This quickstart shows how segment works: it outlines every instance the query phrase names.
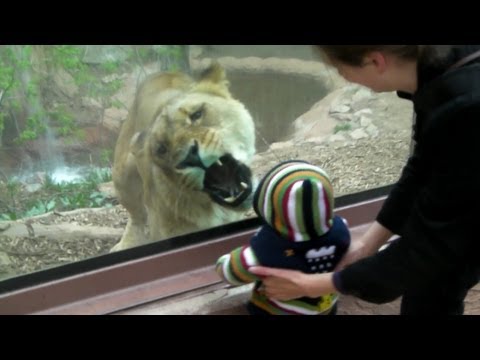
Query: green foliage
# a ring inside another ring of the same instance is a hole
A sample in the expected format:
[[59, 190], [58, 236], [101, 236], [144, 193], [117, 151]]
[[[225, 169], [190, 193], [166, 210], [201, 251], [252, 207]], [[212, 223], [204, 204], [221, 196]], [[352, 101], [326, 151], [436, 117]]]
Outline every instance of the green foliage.
[[[13, 83], [14, 77], [14, 70], [13, 66], [9, 65], [3, 63], [1, 67], [0, 68], [0, 89], [4, 90], [9, 88]], [[0, 56], [0, 61], [4, 60]]]
[[24, 124], [15, 127], [19, 130], [18, 138], [16, 139], [18, 143], [34, 139], [39, 135], [43, 133], [46, 127], [43, 109], [41, 105], [39, 90], [40, 80], [32, 69], [31, 57], [32, 55], [32, 46], [27, 46], [14, 45], [0, 47], [0, 90], [3, 94], [0, 111], [3, 115], [0, 120], [0, 136], [2, 136], [7, 121], [13, 121], [7, 117], [8, 109], [18, 111], [23, 107], [22, 102], [29, 104], [28, 108], [25, 108], [26, 119]]
[[81, 49], [75, 46], [69, 45], [59, 45], [50, 47], [51, 53], [51, 58], [49, 59], [54, 65], [59, 65], [67, 71], [74, 74], [77, 72], [82, 71], [86, 67], [81, 60], [82, 53]]
[[101, 66], [103, 70], [107, 73], [112, 73], [118, 70], [120, 66], [120, 64], [116, 61], [110, 61], [103, 63]]
[[15, 212], [8, 211], [5, 213], [0, 214], [0, 220], [2, 221], [17, 220], [17, 216]]
[[117, 99], [112, 99], [111, 102], [111, 106], [118, 109], [127, 109], [127, 108], [124, 103], [123, 103]]
[[144, 62], [148, 60], [150, 60], [150, 53], [148, 49], [144, 48], [138, 48], [136, 52], [136, 56], [140, 59], [140, 61]]
[[90, 170], [87, 174], [85, 178], [87, 183], [93, 184], [93, 186], [95, 186], [100, 183], [108, 182], [112, 180], [112, 176], [110, 168], [95, 168]]
[[180, 65], [183, 59], [183, 50], [181, 45], [162, 45], [164, 46], [159, 46], [155, 48], [155, 52], [159, 61], [164, 64], [163, 69], [167, 71], [180, 71]]
[[7, 184], [0, 183], [1, 187], [0, 188], [0, 194], [5, 193], [6, 194], [0, 197], [9, 200], [9, 207], [6, 208], [4, 213], [0, 213], [0, 220], [15, 220], [18, 218], [17, 213], [17, 199], [20, 192], [21, 186], [20, 182], [14, 179], [8, 179]]
[[334, 129], [334, 134], [335, 134], [341, 131], [347, 131], [351, 130], [352, 126], [350, 123], [346, 122], [345, 123], [337, 124]]
[[30, 68], [31, 67], [30, 58], [32, 51], [32, 46], [29, 45], [27, 46], [18, 47], [19, 51], [17, 54], [13, 54], [14, 57], [11, 59], [15, 60], [16, 66], [19, 71], [22, 71]]
[[14, 199], [18, 193], [21, 187], [21, 183], [14, 179], [9, 179], [9, 180], [6, 185], [6, 188], [9, 195]]
[[19, 138], [17, 140], [18, 144], [29, 140], [33, 140], [37, 138], [39, 134], [43, 134], [46, 132], [47, 126], [44, 120], [44, 112], [38, 112], [27, 118], [26, 127], [20, 134]]
[[22, 217], [30, 217], [40, 215], [51, 211], [55, 209], [56, 204], [55, 200], [52, 199], [52, 200], [45, 202], [41, 200], [37, 200], [29, 210], [24, 213]]
[[59, 184], [53, 182], [50, 176], [47, 177], [47, 181], [45, 183], [45, 188], [55, 193], [54, 198], [50, 199], [49, 204], [53, 201], [58, 201], [59, 205], [56, 207], [62, 211], [80, 208], [92, 208], [105, 206], [108, 200], [104, 194], [98, 191], [98, 184], [110, 181], [111, 179], [111, 174], [110, 170], [100, 169], [96, 168], [90, 170], [83, 181], [75, 183], [67, 183], [63, 182]]
[[[72, 76], [76, 85], [80, 87], [86, 95], [95, 99], [108, 106], [108, 99], [123, 86], [123, 81], [119, 78], [105, 84], [97, 72], [86, 64], [82, 62], [81, 58], [83, 54], [81, 49], [75, 46], [67, 45], [60, 46], [53, 46], [51, 50], [52, 56], [52, 61], [56, 66], [60, 66]], [[113, 72], [119, 68], [119, 63], [115, 61], [108, 61], [100, 66], [104, 73], [109, 74]]]
[[[14, 59], [14, 55], [12, 49], [5, 47], [0, 53], [0, 90], [2, 97], [2, 101], [3, 103], [7, 93], [13, 86], [16, 86], [15, 75], [15, 69], [13, 65]], [[0, 138], [2, 135], [5, 127], [6, 115], [4, 111], [0, 107]]]
[[85, 141], [86, 135], [86, 131], [83, 129], [76, 129], [74, 133], [75, 138], [76, 138], [83, 141], [84, 139]]
[[113, 150], [111, 149], [102, 149], [100, 155], [100, 162], [102, 166], [111, 166], [113, 158]]
[[[105, 107], [127, 108], [117, 99], [112, 97], [124, 84], [124, 80], [116, 75], [122, 71], [127, 72], [133, 70], [135, 66], [144, 66], [146, 62], [157, 61], [162, 64], [162, 70], [179, 70], [184, 58], [184, 46], [180, 45], [142, 46], [134, 47], [126, 51], [128, 58], [123, 61], [113, 60], [107, 61], [99, 65], [89, 65], [83, 61], [85, 48], [73, 45], [34, 46], [28, 45], [5, 45], [0, 47], [0, 93], [5, 94], [0, 104], [0, 138], [5, 130], [7, 122], [15, 123], [8, 129], [18, 129], [16, 142], [20, 144], [37, 138], [43, 134], [45, 128], [51, 119], [58, 128], [55, 135], [66, 137], [75, 136], [78, 125], [75, 120], [76, 116], [65, 106], [60, 110], [56, 109], [57, 105], [44, 100], [44, 90], [53, 87], [58, 79], [54, 81], [56, 74], [63, 72], [68, 73], [79, 90], [79, 95], [91, 97]], [[18, 116], [11, 116], [10, 111], [14, 112]]]
[[59, 135], [66, 136], [74, 134], [76, 128], [73, 115], [67, 110], [65, 106], [60, 106], [50, 113], [51, 119], [58, 127], [57, 130]]
[[[157, 60], [162, 66], [162, 70], [177, 70], [182, 66], [184, 59], [184, 47], [180, 45], [144, 46], [132, 47], [126, 50], [127, 58], [121, 61], [117, 60], [106, 61], [101, 64], [88, 64], [84, 62], [85, 48], [73, 45], [1, 45], [0, 50], [0, 145], [3, 139], [18, 145], [23, 145], [44, 135], [50, 126], [55, 137], [63, 137], [64, 144], [75, 139], [85, 140], [85, 132], [77, 120], [78, 116], [74, 112], [82, 106], [82, 98], [91, 97], [104, 109], [111, 107], [126, 109], [126, 105], [114, 96], [124, 85], [124, 74]], [[61, 211], [84, 207], [109, 206], [111, 201], [98, 192], [97, 183], [112, 180], [110, 171], [94, 170], [81, 184], [54, 184], [48, 176], [44, 188], [34, 193], [27, 193], [17, 181], [0, 182], [0, 220], [21, 218], [55, 210]], [[113, 149], [101, 149], [100, 154], [94, 154], [102, 166], [110, 167], [113, 160]], [[73, 97], [67, 94], [58, 84], [70, 78], [78, 93]], [[8, 137], [3, 133], [8, 130]]]
[[0, 112], [0, 137], [3, 132], [5, 125], [5, 114]]

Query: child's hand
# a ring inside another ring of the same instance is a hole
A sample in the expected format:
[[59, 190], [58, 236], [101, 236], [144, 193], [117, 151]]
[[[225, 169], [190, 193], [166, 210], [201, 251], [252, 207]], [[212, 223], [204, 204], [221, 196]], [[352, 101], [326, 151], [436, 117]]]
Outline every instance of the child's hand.
[[223, 268], [224, 264], [228, 262], [230, 257], [229, 254], [227, 254], [222, 256], [217, 260], [216, 264], [215, 269], [218, 275], [224, 280], [226, 280], [224, 275], [224, 271]]

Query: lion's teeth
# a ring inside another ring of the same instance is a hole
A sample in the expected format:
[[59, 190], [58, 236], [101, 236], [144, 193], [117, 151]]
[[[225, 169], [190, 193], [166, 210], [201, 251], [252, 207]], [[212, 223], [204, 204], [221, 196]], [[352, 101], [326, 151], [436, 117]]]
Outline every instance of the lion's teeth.
[[225, 198], [224, 200], [229, 203], [232, 203], [236, 200], [235, 197], [228, 197], [230, 198]]
[[223, 166], [223, 163], [219, 160], [217, 160], [216, 163], [217, 165], [222, 166]]
[[244, 189], [248, 189], [248, 185], [244, 182], [240, 182], [241, 187]]

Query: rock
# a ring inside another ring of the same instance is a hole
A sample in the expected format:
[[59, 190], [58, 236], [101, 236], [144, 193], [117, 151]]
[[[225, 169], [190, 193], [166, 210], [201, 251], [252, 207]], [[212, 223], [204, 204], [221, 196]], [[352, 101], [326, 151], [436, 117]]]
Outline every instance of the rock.
[[374, 112], [371, 109], [367, 108], [363, 109], [362, 109], [355, 112], [354, 115], [356, 117], [361, 117], [359, 116], [367, 114], [371, 114]]
[[336, 112], [334, 116], [330, 113], [332, 108], [342, 111], [346, 110], [348, 106], [341, 104], [340, 102], [347, 88], [343, 87], [334, 91], [318, 102], [307, 112], [303, 114], [293, 122], [294, 133], [291, 137], [297, 142], [307, 141], [311, 138], [326, 138], [332, 134], [338, 122], [336, 117], [340, 117], [340, 115], [348, 115], [345, 113]]
[[102, 108], [102, 104], [97, 100], [93, 98], [89, 97], [85, 97], [81, 99], [81, 101], [83, 106], [88, 107], [100, 109]]
[[352, 139], [357, 140], [368, 137], [368, 135], [364, 130], [360, 128], [353, 131], [349, 134]]
[[[78, 221], [71, 221], [67, 224], [54, 224], [48, 226], [36, 223], [34, 227], [34, 235], [37, 237], [43, 237], [60, 241], [65, 242], [82, 239], [86, 237], [91, 238], [107, 240], [120, 238], [123, 233], [123, 229], [116, 229], [108, 227], [90, 226], [81, 225]], [[29, 229], [25, 224], [18, 222], [1, 234], [10, 237], [31, 237]]]
[[372, 120], [369, 118], [365, 116], [361, 116], [360, 119], [360, 125], [363, 127], [367, 127], [372, 124]]
[[79, 91], [78, 87], [75, 83], [75, 81], [71, 75], [64, 70], [60, 68], [54, 73], [53, 78], [53, 79], [55, 83], [62, 92], [66, 95], [70, 97], [74, 97], [78, 92]]
[[378, 136], [379, 132], [378, 128], [375, 125], [371, 124], [367, 126], [365, 130], [368, 134], [374, 137]]
[[25, 190], [30, 193], [32, 193], [36, 192], [42, 188], [42, 184], [38, 184], [39, 183], [35, 184], [28, 184], [25, 186]]
[[0, 224], [0, 232], [4, 231], [11, 227], [11, 224], [8, 222], [1, 221]]
[[354, 118], [353, 114], [349, 113], [334, 113], [330, 115], [335, 119], [339, 120], [340, 121], [344, 121], [351, 122]]
[[10, 258], [7, 253], [0, 251], [0, 264], [3, 265], [8, 265], [12, 264], [12, 262]]
[[372, 91], [367, 88], [363, 87], [359, 87], [359, 88], [354, 94], [352, 97], [352, 102], [354, 102], [355, 103], [369, 98], [372, 97]]
[[331, 107], [329, 112], [330, 114], [341, 113], [346, 113], [350, 111], [350, 107], [346, 105], [336, 105]]
[[329, 137], [328, 136], [328, 141], [331, 142], [343, 142], [347, 140], [345, 136], [342, 134], [334, 134]]
[[269, 149], [272, 150], [276, 150], [285, 148], [294, 146], [292, 141], [287, 141], [285, 142], [281, 142], [273, 143], [271, 144]]
[[108, 129], [116, 133], [119, 131], [121, 126], [123, 122], [127, 117], [129, 112], [125, 109], [112, 108], [114, 107], [105, 110], [103, 120], [103, 125]]

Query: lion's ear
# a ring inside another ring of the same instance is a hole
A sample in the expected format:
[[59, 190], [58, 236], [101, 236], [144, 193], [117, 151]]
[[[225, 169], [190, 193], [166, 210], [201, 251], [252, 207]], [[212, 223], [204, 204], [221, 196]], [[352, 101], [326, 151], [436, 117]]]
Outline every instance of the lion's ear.
[[200, 76], [200, 81], [206, 81], [218, 84], [221, 83], [227, 83], [225, 71], [221, 64], [217, 61], [213, 60], [210, 66], [203, 71]]
[[207, 69], [203, 71], [195, 87], [195, 91], [210, 93], [227, 98], [231, 97], [229, 90], [229, 83], [226, 78], [226, 74], [224, 68], [217, 61], [213, 61]]
[[137, 132], [132, 138], [130, 142], [130, 150], [132, 154], [136, 156], [143, 150], [146, 136], [146, 131], [141, 131], [143, 132]]

